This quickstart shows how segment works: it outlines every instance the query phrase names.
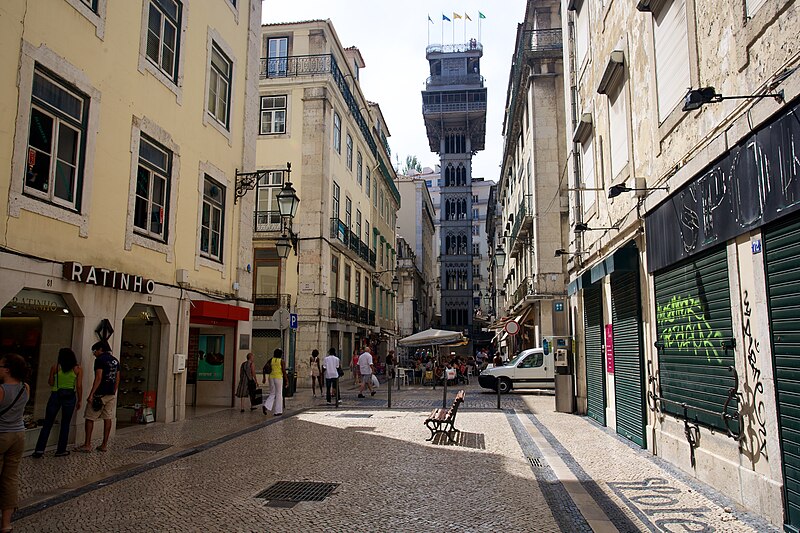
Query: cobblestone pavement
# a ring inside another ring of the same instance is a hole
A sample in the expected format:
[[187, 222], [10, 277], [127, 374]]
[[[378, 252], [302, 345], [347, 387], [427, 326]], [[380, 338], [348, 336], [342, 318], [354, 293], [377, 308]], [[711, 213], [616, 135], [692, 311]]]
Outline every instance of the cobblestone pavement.
[[[442, 405], [442, 389], [411, 387], [393, 391], [393, 408], [388, 411], [385, 385], [374, 398], [356, 399], [357, 391], [343, 386], [343, 405], [336, 410], [304, 389], [289, 399], [284, 417], [265, 417], [258, 411], [240, 414], [237, 409], [226, 409], [175, 424], [153, 424], [119, 431], [107, 453], [73, 454], [66, 458], [23, 459], [21, 474], [23, 500], [15, 519], [15, 531], [347, 531], [577, 531], [764, 531], [770, 528], [758, 518], [738, 510], [726, 500], [584, 418], [553, 412], [553, 397], [515, 394], [502, 398], [503, 410], [496, 410], [496, 396], [480, 392], [475, 384], [467, 386], [467, 399], [455, 425], [461, 430], [456, 445], [424, 441], [430, 435], [422, 422], [431, 409]], [[322, 501], [306, 501], [287, 507], [255, 496], [279, 481], [333, 483], [334, 491]], [[157, 451], [135, 451], [128, 448], [140, 444], [166, 447]], [[456, 393], [449, 389], [448, 403]]]

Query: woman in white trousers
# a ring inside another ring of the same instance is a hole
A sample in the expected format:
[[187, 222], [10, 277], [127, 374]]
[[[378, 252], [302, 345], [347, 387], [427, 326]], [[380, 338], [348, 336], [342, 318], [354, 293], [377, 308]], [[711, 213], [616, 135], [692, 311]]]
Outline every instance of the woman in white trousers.
[[265, 415], [274, 408], [274, 416], [280, 416], [283, 411], [283, 388], [286, 377], [286, 373], [285, 364], [283, 358], [283, 353], [281, 349], [275, 349], [273, 356], [263, 368], [263, 376], [262, 383], [266, 383], [267, 377], [269, 377], [270, 385], [270, 393], [264, 400], [262, 407], [263, 412]]

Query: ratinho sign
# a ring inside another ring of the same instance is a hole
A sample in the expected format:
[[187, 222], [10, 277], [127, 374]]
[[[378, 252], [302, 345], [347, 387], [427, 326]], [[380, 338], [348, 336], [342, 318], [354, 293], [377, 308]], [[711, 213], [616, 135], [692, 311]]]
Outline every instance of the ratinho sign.
[[122, 273], [107, 269], [88, 265], [83, 265], [77, 262], [68, 261], [63, 264], [62, 278], [71, 281], [123, 290], [148, 294], [153, 294], [155, 289], [155, 281], [131, 274]]

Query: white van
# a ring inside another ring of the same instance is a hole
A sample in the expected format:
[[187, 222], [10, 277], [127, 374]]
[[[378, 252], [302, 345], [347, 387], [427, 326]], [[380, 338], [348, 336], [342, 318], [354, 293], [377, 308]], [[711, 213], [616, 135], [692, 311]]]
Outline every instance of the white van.
[[531, 348], [523, 351], [511, 360], [507, 362], [502, 366], [489, 368], [481, 372], [478, 379], [481, 387], [496, 391], [499, 383], [500, 392], [504, 394], [509, 392], [514, 388], [535, 388], [554, 389], [554, 359], [552, 351], [545, 355], [543, 348]]

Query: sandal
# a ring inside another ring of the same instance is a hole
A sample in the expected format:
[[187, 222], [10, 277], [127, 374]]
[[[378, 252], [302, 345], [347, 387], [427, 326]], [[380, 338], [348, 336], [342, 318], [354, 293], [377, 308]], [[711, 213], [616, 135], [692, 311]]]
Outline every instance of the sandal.
[[87, 448], [82, 446], [74, 449], [74, 451], [84, 453], [91, 453], [91, 448]]
[[99, 446], [95, 448], [95, 449], [100, 452], [106, 452], [107, 450], [107, 448], [103, 448], [102, 446]]

